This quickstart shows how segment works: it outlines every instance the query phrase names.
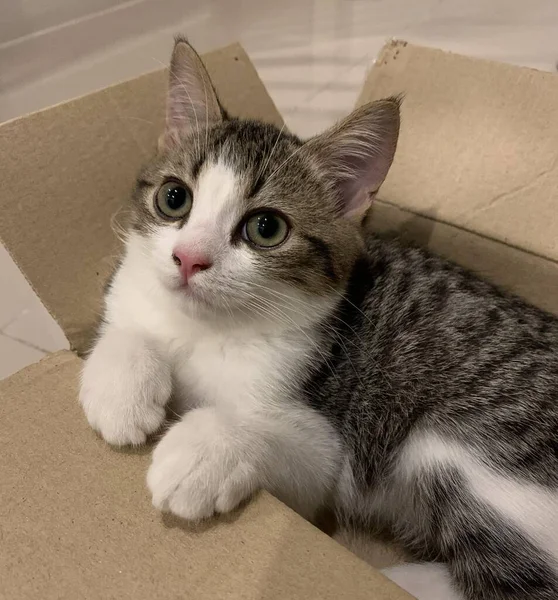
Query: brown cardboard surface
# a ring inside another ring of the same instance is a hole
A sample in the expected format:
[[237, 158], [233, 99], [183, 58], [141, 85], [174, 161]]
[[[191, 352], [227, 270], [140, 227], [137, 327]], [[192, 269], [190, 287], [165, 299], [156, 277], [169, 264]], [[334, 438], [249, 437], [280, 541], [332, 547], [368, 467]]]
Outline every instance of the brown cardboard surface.
[[558, 92], [558, 75], [465, 57], [393, 41], [386, 46], [368, 77], [358, 103], [404, 92], [401, 135], [394, 165], [380, 193], [380, 198], [414, 213], [457, 226], [551, 259], [558, 260]]
[[186, 598], [220, 600], [328, 600], [404, 600], [409, 597], [381, 575], [265, 493], [245, 508], [215, 523], [190, 527], [176, 519], [161, 515], [151, 507], [144, 480], [150, 449], [126, 452], [111, 450], [90, 430], [76, 400], [77, 379], [81, 360], [66, 350], [28, 368], [2, 383], [0, 393], [0, 598], [8, 600], [52, 599], [127, 599], [142, 600]]
[[[166, 87], [166, 70], [161, 70], [31, 115], [6, 123], [0, 127], [0, 160], [2, 179], [2, 192], [0, 196], [0, 237], [51, 313], [61, 326], [74, 349], [81, 352], [86, 348], [98, 316], [103, 285], [112, 268], [118, 247], [116, 238], [111, 229], [111, 220], [126, 203], [138, 170], [154, 149], [163, 125]], [[205, 55], [204, 59], [223, 104], [232, 115], [259, 118], [279, 124], [283, 121], [241, 46], [235, 45]]]

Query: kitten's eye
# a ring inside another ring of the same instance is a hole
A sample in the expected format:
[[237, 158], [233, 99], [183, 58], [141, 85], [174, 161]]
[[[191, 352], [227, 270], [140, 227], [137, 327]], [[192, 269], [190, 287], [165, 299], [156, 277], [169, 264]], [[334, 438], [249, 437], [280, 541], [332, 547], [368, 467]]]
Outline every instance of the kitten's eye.
[[158, 191], [155, 200], [156, 209], [162, 216], [168, 219], [177, 220], [184, 218], [190, 212], [192, 205], [192, 195], [189, 189], [183, 184], [173, 181], [168, 181], [161, 186]]
[[286, 220], [276, 213], [268, 211], [254, 214], [245, 222], [242, 232], [243, 238], [248, 242], [257, 247], [264, 248], [269, 248], [277, 246], [286, 240], [289, 233], [289, 226]]

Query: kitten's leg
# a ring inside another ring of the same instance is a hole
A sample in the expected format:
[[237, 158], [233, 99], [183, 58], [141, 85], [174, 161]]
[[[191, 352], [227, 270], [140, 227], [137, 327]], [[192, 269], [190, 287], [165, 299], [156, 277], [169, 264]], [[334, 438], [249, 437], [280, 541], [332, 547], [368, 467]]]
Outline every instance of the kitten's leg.
[[271, 491], [304, 516], [311, 518], [332, 487], [339, 460], [339, 445], [335, 433], [331, 433], [326, 422], [319, 416], [307, 411], [297, 417], [297, 410], [292, 408], [293, 417], [289, 424], [277, 417], [236, 415], [220, 412], [214, 406], [193, 409], [168, 431], [154, 451], [152, 464], [148, 472], [147, 481], [155, 507], [189, 520], [196, 520], [232, 510], [255, 491], [261, 488]]
[[554, 490], [512, 476], [489, 466], [490, 454], [486, 452], [483, 464], [478, 457], [478, 450], [471, 450], [464, 444], [432, 432], [420, 432], [411, 439], [401, 454], [396, 474], [406, 495], [413, 499], [414, 519], [404, 519], [399, 524], [398, 535], [409, 540], [415, 536], [414, 548], [431, 544], [430, 551], [438, 554], [447, 567], [454, 586], [469, 600], [553, 600], [558, 597], [558, 576], [556, 566], [557, 547], [558, 498]]
[[195, 520], [211, 516], [215, 512], [228, 512], [260, 486], [252, 463], [241, 450], [240, 440], [231, 439], [231, 435], [224, 423], [213, 408], [197, 408], [186, 414], [183, 419], [169, 430], [155, 449], [152, 464], [148, 472], [147, 480], [152, 496], [154, 506], [164, 511], [168, 511], [189, 520]]
[[462, 600], [465, 598], [460, 593], [453, 588], [450, 576], [445, 566], [438, 563], [428, 563], [418, 564], [408, 563], [382, 570], [382, 573], [402, 588], [411, 594], [418, 600]]
[[170, 367], [161, 357], [156, 349], [143, 337], [108, 325], [103, 332], [90, 355], [85, 362], [81, 380], [80, 401], [90, 424], [109, 443], [119, 445], [144, 443], [147, 435], [158, 430], [165, 418], [165, 405], [170, 398], [172, 384]]

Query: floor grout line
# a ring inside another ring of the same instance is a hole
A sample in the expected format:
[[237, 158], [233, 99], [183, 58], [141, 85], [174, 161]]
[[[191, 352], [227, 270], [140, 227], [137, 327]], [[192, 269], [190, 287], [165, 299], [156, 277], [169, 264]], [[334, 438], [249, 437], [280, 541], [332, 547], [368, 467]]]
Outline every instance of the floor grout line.
[[1, 335], [6, 338], [16, 342], [25, 346], [32, 349], [45, 353], [49, 353], [50, 351], [46, 349], [27, 341], [15, 336], [8, 334], [4, 332], [0, 332], [0, 336]]
[[0, 334], [7, 335], [9, 335], [4, 332], [7, 328], [29, 312], [29, 308], [26, 308], [21, 311], [18, 315], [11, 318], [0, 326]]
[[79, 24], [124, 10], [145, 2], [147, 0], [129, 0], [116, 6], [113, 6], [86, 14], [82, 16], [70, 19], [52, 26], [46, 27], [37, 31], [19, 36], [19, 37], [0, 43], [0, 50], [2, 50], [26, 43], [27, 41], [56, 33], [63, 29], [72, 27]]

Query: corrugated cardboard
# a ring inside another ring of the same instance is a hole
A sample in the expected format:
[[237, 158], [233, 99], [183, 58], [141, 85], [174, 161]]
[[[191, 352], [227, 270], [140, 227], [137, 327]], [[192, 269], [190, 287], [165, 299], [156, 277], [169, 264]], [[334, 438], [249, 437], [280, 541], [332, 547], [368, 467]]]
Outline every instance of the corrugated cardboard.
[[558, 96], [558, 75], [465, 57], [395, 41], [385, 47], [365, 83], [357, 104], [398, 93], [405, 93], [401, 133], [394, 165], [379, 193], [379, 199], [371, 216], [371, 226], [377, 230], [394, 230], [456, 261], [545, 309], [558, 314]]
[[[409, 597], [379, 573], [265, 493], [237, 513], [196, 529], [152, 509], [145, 484], [150, 448], [137, 452], [113, 451], [89, 429], [77, 401], [77, 377], [82, 361], [72, 352], [60, 352], [0, 383], [0, 599], [5, 600], [97, 599], [142, 600], [186, 598], [215, 600], [350, 599], [404, 600]], [[118, 241], [111, 230], [112, 218], [120, 211], [132, 187], [136, 171], [154, 148], [163, 123], [166, 72], [159, 71], [3, 125], [0, 129], [0, 161], [2, 172], [0, 199], [0, 235], [11, 254], [68, 337], [74, 350], [81, 354], [90, 340], [100, 307], [102, 289], [118, 251]], [[282, 124], [281, 118], [243, 50], [236, 45], [204, 56], [222, 102], [231, 114]]]
[[[195, 529], [152, 510], [144, 484], [149, 451], [117, 452], [108, 448], [88, 427], [76, 401], [79, 358], [72, 352], [61, 352], [0, 383], [0, 599], [21, 600], [30, 598], [209, 599], [339, 599], [402, 600], [409, 597], [378, 573], [266, 494], [231, 516]], [[557, 222], [553, 209], [558, 188], [558, 76], [460, 57], [396, 42], [388, 44], [366, 81], [359, 102], [405, 91], [401, 142], [394, 167], [369, 219], [377, 231], [395, 230], [479, 272], [541, 306], [558, 313]], [[135, 171], [154, 147], [162, 123], [165, 74], [159, 71], [1, 126], [0, 131], [1, 190], [0, 195], [0, 236], [77, 351], [82, 353], [93, 332], [103, 284], [119, 247], [109, 225], [132, 187]], [[244, 53], [236, 46], [205, 56], [220, 95], [231, 114], [282, 121]]]
[[137, 452], [112, 451], [91, 432], [76, 401], [77, 381], [81, 360], [65, 350], [11, 377], [0, 388], [1, 427], [0, 446], [1, 483], [0, 488], [0, 597], [7, 600], [54, 599], [204, 599], [211, 600], [356, 599], [399, 600], [407, 597], [377, 572], [268, 495], [263, 495], [244, 509], [217, 522], [192, 528], [172, 517], [162, 517], [151, 507], [144, 483], [149, 457], [148, 448]]

